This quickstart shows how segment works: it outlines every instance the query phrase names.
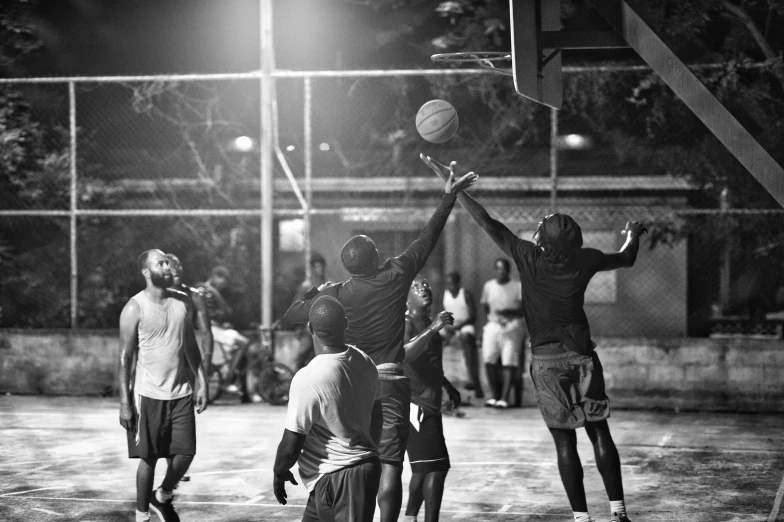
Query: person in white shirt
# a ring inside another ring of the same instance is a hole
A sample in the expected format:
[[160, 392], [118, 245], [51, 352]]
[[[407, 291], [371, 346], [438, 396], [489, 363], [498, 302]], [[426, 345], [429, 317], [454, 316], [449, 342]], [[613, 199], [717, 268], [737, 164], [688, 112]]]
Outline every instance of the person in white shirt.
[[477, 353], [475, 324], [476, 316], [475, 301], [472, 292], [461, 285], [461, 275], [457, 272], [451, 272], [447, 274], [446, 287], [442, 301], [443, 310], [451, 313], [454, 319], [454, 324], [445, 326], [440, 332], [445, 344], [455, 343], [456, 347], [463, 353], [467, 370], [468, 382], [465, 387], [469, 391], [473, 390], [477, 399], [485, 398], [480, 384], [478, 355]]
[[314, 301], [309, 312], [308, 329], [313, 337], [316, 356], [308, 365], [297, 373], [292, 381], [285, 429], [279, 445], [273, 470], [273, 488], [276, 499], [286, 505], [285, 481], [297, 484], [290, 470], [296, 462], [302, 481], [310, 494], [302, 522], [325, 521], [365, 522], [373, 519], [382, 467], [377, 449], [383, 424], [378, 372], [370, 357], [354, 347], [345, 344], [345, 330], [348, 325], [344, 309], [338, 300], [330, 296], [321, 296]]
[[[500, 258], [495, 261], [496, 277], [485, 283], [480, 301], [484, 306], [488, 321], [483, 329], [482, 352], [492, 396], [484, 404], [489, 407], [507, 408], [509, 396], [515, 373], [520, 363], [521, 354], [527, 333], [522, 311], [521, 285], [520, 280], [510, 280], [510, 262], [506, 259]], [[499, 358], [501, 363], [501, 376], [498, 367]]]

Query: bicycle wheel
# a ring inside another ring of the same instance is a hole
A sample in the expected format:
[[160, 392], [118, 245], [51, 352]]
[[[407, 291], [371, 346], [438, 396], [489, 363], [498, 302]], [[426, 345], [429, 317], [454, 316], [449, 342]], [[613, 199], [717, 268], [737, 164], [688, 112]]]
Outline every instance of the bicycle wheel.
[[223, 378], [219, 366], [212, 367], [211, 373], [208, 378], [208, 403], [212, 403], [220, 397], [223, 389]]
[[291, 383], [294, 373], [290, 368], [283, 364], [278, 362], [273, 362], [265, 367], [261, 373], [258, 383], [258, 391], [262, 398], [269, 403], [275, 405], [281, 405], [288, 402]]

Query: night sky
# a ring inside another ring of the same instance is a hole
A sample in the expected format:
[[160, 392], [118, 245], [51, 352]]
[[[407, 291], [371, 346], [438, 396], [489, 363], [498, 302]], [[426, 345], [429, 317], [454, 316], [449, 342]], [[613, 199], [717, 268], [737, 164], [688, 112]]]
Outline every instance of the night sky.
[[[45, 43], [45, 49], [23, 63], [23, 76], [146, 74], [244, 72], [259, 69], [259, 0], [42, 0], [38, 13], [40, 34]], [[374, 35], [395, 21], [370, 8], [336, 0], [273, 0], [276, 66], [282, 69], [316, 69], [361, 68], [388, 65], [405, 60], [408, 49], [392, 51], [380, 49]], [[438, 24], [433, 5], [426, 2], [418, 8]], [[419, 66], [430, 67], [427, 60]]]

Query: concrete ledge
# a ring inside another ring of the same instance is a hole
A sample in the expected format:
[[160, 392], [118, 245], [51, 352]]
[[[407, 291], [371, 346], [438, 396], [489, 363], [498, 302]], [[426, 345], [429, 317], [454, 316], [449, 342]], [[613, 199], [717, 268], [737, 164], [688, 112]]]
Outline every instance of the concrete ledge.
[[[763, 412], [784, 412], [784, 341], [751, 339], [713, 339], [703, 338], [631, 339], [596, 339], [598, 353], [603, 365], [608, 392], [615, 408]], [[115, 393], [118, 346], [117, 330], [20, 330], [0, 329], [0, 392], [22, 394], [81, 395], [111, 395]], [[295, 369], [300, 347], [293, 332], [277, 332], [276, 359]], [[466, 383], [467, 375], [463, 355], [449, 345], [443, 355], [445, 374], [459, 387]], [[523, 405], [535, 405], [532, 386], [527, 374], [528, 358], [523, 379]], [[484, 371], [481, 367], [483, 387], [487, 393]]]

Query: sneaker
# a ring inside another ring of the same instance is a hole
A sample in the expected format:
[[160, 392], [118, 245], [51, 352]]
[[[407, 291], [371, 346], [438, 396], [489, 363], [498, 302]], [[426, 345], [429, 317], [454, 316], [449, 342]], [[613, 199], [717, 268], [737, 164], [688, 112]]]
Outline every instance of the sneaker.
[[504, 409], [508, 408], [508, 404], [507, 401], [503, 400], [499, 400], [495, 402], [495, 408]]
[[165, 502], [160, 502], [157, 498], [156, 491], [153, 491], [149, 507], [154, 512], [155, 512], [161, 522], [180, 522], [180, 519], [175, 510], [172, 504], [172, 498]]
[[226, 392], [234, 394], [239, 393], [239, 387], [235, 384], [231, 384], [226, 387]]
[[257, 404], [263, 402], [263, 399], [259, 394], [255, 393], [257, 394], [253, 394], [251, 397], [252, 402]]
[[485, 402], [485, 407], [495, 407], [497, 403], [497, 402], [495, 399], [491, 398], [486, 401]]
[[189, 475], [184, 475], [181, 479], [182, 482], [187, 482], [191, 480]]
[[626, 515], [619, 515], [616, 513], [612, 513], [610, 520], [610, 522], [630, 522]]

